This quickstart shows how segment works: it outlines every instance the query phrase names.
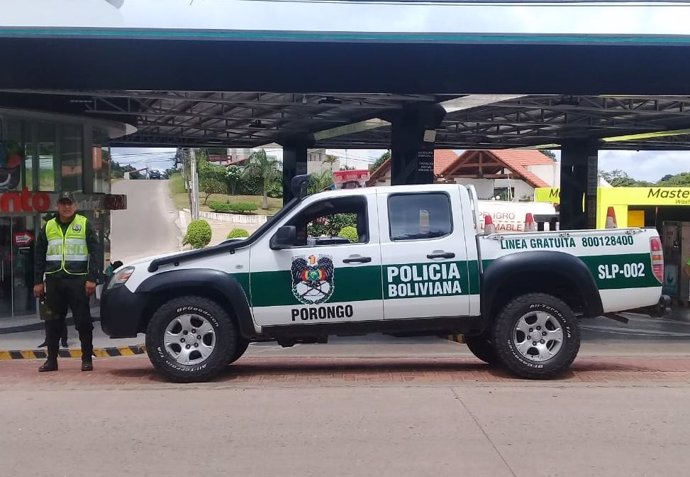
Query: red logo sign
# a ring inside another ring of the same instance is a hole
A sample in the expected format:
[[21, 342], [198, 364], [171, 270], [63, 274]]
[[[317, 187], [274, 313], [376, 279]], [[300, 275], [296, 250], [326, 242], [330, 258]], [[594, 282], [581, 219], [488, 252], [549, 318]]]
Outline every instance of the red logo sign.
[[23, 231], [21, 232], [14, 232], [13, 239], [14, 245], [19, 247], [24, 246], [29, 246], [33, 243], [34, 237], [32, 233], [28, 231]]
[[25, 188], [21, 191], [10, 191], [0, 194], [0, 211], [5, 212], [44, 212], [49, 210], [51, 206], [51, 199], [48, 193], [42, 192], [34, 193]]

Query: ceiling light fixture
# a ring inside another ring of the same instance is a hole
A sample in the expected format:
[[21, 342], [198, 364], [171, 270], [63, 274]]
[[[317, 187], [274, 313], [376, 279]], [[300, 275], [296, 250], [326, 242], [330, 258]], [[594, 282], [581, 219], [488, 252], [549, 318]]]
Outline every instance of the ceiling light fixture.
[[327, 96], [327, 97], [319, 99], [318, 103], [321, 104], [333, 104], [335, 105], [342, 104], [342, 100], [339, 99], [332, 96]]
[[262, 129], [266, 128], [266, 127], [260, 119], [257, 119], [250, 122], [249, 127], [253, 128]]

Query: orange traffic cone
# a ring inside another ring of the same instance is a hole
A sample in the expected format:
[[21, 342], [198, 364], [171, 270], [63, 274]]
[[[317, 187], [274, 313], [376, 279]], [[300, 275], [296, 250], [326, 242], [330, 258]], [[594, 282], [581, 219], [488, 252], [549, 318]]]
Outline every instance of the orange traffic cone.
[[526, 215], [524, 229], [527, 232], [536, 231], [537, 229], [537, 225], [535, 221], [532, 213], [527, 213]]
[[488, 214], [484, 216], [485, 221], [484, 222], [484, 234], [487, 235], [494, 234], [496, 231], [491, 215]]
[[614, 208], [615, 207], [609, 206], [607, 210], [607, 214], [605, 226], [606, 229], [617, 228], [617, 222]]

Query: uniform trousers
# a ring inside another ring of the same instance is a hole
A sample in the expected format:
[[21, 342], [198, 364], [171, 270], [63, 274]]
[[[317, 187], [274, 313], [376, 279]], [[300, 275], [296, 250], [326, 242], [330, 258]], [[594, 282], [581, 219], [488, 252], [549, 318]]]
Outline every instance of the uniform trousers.
[[45, 321], [46, 337], [48, 352], [48, 359], [57, 360], [59, 348], [59, 342], [62, 332], [65, 327], [65, 319], [68, 308], [72, 311], [75, 327], [78, 332], [81, 344], [82, 360], [91, 361], [93, 350], [93, 324], [90, 312], [89, 298], [86, 294], [85, 288], [86, 276], [66, 277], [48, 277], [46, 279], [46, 304], [59, 318]]

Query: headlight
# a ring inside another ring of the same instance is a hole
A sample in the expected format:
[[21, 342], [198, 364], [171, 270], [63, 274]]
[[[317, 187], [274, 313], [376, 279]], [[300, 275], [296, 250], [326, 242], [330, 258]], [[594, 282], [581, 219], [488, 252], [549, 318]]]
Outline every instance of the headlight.
[[126, 267], [116, 272], [110, 280], [107, 289], [109, 290], [118, 286], [124, 285], [134, 272], [135, 267]]

